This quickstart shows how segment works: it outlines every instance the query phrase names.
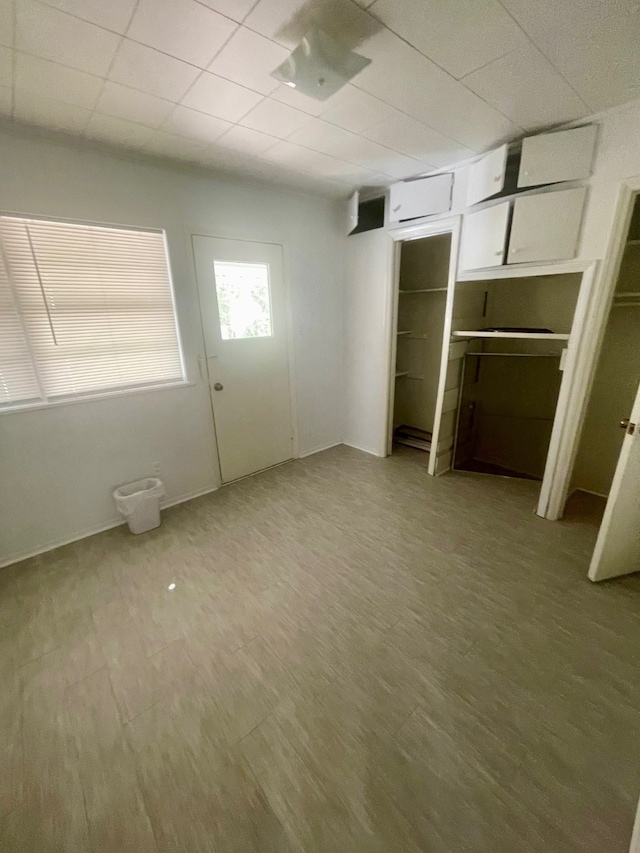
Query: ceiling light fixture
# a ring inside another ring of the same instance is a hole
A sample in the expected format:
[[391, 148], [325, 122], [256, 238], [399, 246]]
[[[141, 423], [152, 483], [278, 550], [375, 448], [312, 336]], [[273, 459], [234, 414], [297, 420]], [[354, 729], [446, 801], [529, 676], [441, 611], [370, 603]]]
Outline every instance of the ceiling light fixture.
[[344, 47], [322, 30], [315, 28], [308, 33], [289, 57], [270, 75], [306, 95], [320, 101], [326, 100], [338, 91], [357, 74], [372, 61]]

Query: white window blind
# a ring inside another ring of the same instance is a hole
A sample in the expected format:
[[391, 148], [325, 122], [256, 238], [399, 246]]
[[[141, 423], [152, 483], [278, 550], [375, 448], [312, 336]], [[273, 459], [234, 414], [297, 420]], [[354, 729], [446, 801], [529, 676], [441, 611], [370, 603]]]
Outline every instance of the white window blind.
[[163, 233], [0, 216], [0, 246], [2, 253], [0, 275], [0, 404], [13, 405], [80, 397], [103, 392], [182, 381], [184, 376]]

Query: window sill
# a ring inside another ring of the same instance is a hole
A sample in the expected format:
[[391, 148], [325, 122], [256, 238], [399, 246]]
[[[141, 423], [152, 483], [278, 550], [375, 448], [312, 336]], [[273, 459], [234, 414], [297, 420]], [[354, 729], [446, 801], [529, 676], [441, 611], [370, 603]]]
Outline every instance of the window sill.
[[58, 399], [47, 402], [41, 401], [25, 404], [18, 404], [4, 407], [0, 407], [0, 416], [7, 414], [16, 414], [38, 410], [43, 410], [65, 406], [94, 402], [153, 392], [172, 390], [187, 387], [193, 387], [198, 383], [185, 380], [177, 382], [159, 385], [153, 385], [99, 393], [73, 398]]

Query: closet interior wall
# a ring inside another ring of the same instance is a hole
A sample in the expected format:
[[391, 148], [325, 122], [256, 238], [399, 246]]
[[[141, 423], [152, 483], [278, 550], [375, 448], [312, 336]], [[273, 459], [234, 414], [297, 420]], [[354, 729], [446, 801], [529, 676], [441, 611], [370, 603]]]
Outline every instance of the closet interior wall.
[[404, 242], [401, 247], [397, 319], [396, 371], [393, 422], [394, 430], [400, 426], [410, 427], [429, 433], [433, 431], [437, 396], [451, 247], [451, 235], [448, 233]]
[[629, 417], [640, 381], [640, 201], [636, 200], [634, 210], [611, 308], [585, 417], [582, 434], [574, 466], [570, 491], [580, 490], [607, 497], [609, 493], [625, 433], [618, 424], [621, 420]]
[[[542, 479], [544, 472], [562, 377], [561, 360], [571, 329], [582, 278], [579, 273], [495, 280], [460, 282], [456, 283], [447, 387], [457, 387], [454, 469]], [[498, 331], [491, 337], [473, 337], [473, 330], [493, 329], [507, 327], [548, 330], [547, 337], [540, 339], [523, 332], [519, 338], [501, 337]], [[467, 338], [456, 337], [456, 333], [470, 332]]]

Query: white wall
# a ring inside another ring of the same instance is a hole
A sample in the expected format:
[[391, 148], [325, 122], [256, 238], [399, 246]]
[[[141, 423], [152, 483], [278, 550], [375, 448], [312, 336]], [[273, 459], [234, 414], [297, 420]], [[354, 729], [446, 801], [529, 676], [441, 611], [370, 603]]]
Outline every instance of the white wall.
[[334, 202], [262, 185], [243, 183], [207, 172], [140, 161], [14, 130], [0, 132], [0, 210], [12, 212], [166, 229], [180, 326], [190, 386], [145, 392], [30, 411], [0, 414], [0, 564], [110, 525], [117, 518], [110, 493], [115, 485], [150, 474], [154, 462], [159, 461], [170, 501], [220, 485], [208, 389], [198, 372], [198, 356], [204, 353], [190, 240], [191, 233], [282, 243], [291, 290], [294, 348], [294, 377], [300, 454], [341, 441], [343, 434], [343, 245], [340, 211]]

